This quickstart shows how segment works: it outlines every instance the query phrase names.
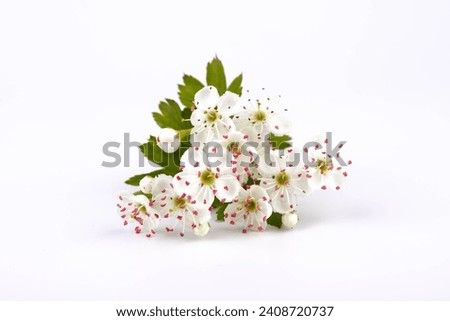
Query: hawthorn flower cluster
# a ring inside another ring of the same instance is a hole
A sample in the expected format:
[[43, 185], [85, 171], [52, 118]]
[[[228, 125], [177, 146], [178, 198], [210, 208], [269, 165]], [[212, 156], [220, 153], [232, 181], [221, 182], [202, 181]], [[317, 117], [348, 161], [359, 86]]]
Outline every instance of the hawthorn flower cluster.
[[[290, 134], [291, 126], [288, 115], [288, 110], [279, 96], [272, 97], [263, 93], [255, 96], [248, 93], [239, 95], [227, 90], [221, 94], [215, 86], [207, 85], [195, 92], [186, 128], [181, 129], [163, 128], [156, 140], [156, 147], [168, 155], [180, 151], [181, 141], [187, 137], [188, 146], [180, 156], [177, 172], [172, 174], [161, 173], [145, 175], [139, 181], [139, 192], [133, 194], [126, 192], [120, 193], [117, 209], [124, 225], [132, 225], [135, 232], [150, 238], [159, 230], [176, 233], [183, 237], [189, 231], [198, 236], [205, 236], [211, 229], [212, 214], [245, 233], [265, 230], [269, 224], [292, 229], [299, 220], [297, 214], [298, 199], [303, 195], [308, 195], [316, 190], [341, 190], [347, 175], [345, 167], [327, 153], [326, 140], [320, 141], [307, 150], [300, 149], [287, 144], [282, 148], [271, 145], [265, 149], [264, 144], [270, 135], [278, 137]], [[307, 152], [307, 159], [300, 161], [295, 158], [301, 152]]]

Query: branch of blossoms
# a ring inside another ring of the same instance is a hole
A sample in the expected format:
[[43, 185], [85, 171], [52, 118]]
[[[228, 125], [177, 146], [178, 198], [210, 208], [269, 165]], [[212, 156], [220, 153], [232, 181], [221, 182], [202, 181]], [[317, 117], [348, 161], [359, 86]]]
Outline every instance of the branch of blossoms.
[[[161, 166], [159, 170], [131, 178], [127, 182], [132, 185], [139, 186], [139, 190], [133, 194], [128, 192], [120, 192], [117, 208], [124, 225], [131, 226], [137, 234], [143, 234], [150, 239], [159, 230], [178, 234], [182, 237], [189, 231], [198, 236], [205, 236], [211, 229], [211, 214], [215, 213], [218, 219], [238, 228], [242, 233], [265, 230], [269, 224], [278, 227], [293, 228], [298, 222], [298, 200], [317, 190], [341, 190], [348, 175], [346, 168], [351, 162], [344, 162], [340, 154], [344, 143], [340, 143], [337, 149], [330, 150], [331, 137], [327, 136], [301, 148], [291, 144], [289, 135], [291, 127], [287, 108], [281, 97], [268, 95], [265, 90], [254, 94], [248, 91], [242, 92], [242, 75], [237, 76], [227, 87], [222, 64], [216, 56], [208, 65], [206, 86], [192, 76], [184, 75], [182, 84], [178, 86], [180, 102], [185, 106], [182, 110], [176, 101], [168, 100], [160, 104], [160, 113], [153, 113], [155, 121], [162, 129], [158, 137], [152, 137], [140, 149], [151, 162]], [[268, 137], [270, 145], [264, 145]]]

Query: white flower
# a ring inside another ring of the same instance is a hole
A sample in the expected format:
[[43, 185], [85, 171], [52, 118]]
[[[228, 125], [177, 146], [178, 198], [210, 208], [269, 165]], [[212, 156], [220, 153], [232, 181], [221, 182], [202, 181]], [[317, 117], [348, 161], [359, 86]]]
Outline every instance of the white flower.
[[266, 135], [272, 133], [278, 136], [281, 136], [289, 133], [290, 129], [290, 122], [286, 115], [287, 109], [279, 96], [273, 97], [269, 97], [265, 96], [254, 98], [247, 95], [242, 98], [243, 105], [241, 110], [235, 114], [233, 120], [238, 130], [249, 135], [252, 140], [261, 140]]
[[[311, 163], [315, 163], [315, 166], [311, 166], [307, 168], [308, 173], [307, 177], [309, 186], [313, 189], [316, 190], [320, 189], [325, 190], [328, 188], [335, 190], [339, 190], [341, 189], [348, 174], [335, 158], [328, 157], [326, 150], [327, 141], [321, 141], [321, 146], [317, 145], [308, 149], [308, 158]], [[351, 164], [350, 160], [347, 164]]]
[[297, 195], [301, 194], [305, 194], [309, 192], [307, 183], [306, 174], [304, 167], [299, 158], [300, 154], [289, 148], [284, 156], [280, 156], [277, 152], [271, 151], [267, 157], [260, 160], [258, 170], [262, 177], [260, 184], [267, 192], [271, 200], [272, 207], [275, 212], [284, 213], [292, 212], [295, 208], [297, 204]]
[[[191, 166], [187, 166], [183, 168], [182, 172], [176, 174], [173, 180], [174, 191], [181, 195], [183, 193], [191, 197], [195, 201], [210, 207], [212, 205], [215, 195], [222, 202], [229, 202], [235, 198], [239, 192], [240, 184], [239, 182], [233, 174], [233, 169], [224, 167], [208, 167], [203, 163], [199, 163], [197, 167]], [[184, 153], [188, 153], [193, 151], [188, 150]]]
[[234, 225], [239, 222], [244, 222], [244, 227], [242, 231], [243, 233], [247, 233], [247, 229], [262, 231], [267, 227], [267, 219], [272, 215], [272, 208], [269, 202], [269, 198], [267, 192], [261, 187], [253, 184], [247, 191], [241, 188], [238, 197], [230, 204], [226, 208], [224, 212], [224, 219], [232, 225]]
[[153, 206], [158, 213], [164, 218], [172, 217], [176, 220], [172, 227], [166, 227], [166, 232], [173, 232], [176, 226], [180, 224], [182, 229], [179, 233], [182, 238], [185, 234], [186, 227], [193, 229], [194, 234], [201, 236], [206, 235], [209, 229], [203, 225], [208, 225], [211, 216], [208, 206], [198, 203], [185, 193], [177, 194], [172, 185], [172, 177], [167, 175], [162, 174], [155, 178], [154, 185], [152, 190], [154, 203]]
[[297, 224], [299, 220], [297, 214], [295, 213], [287, 213], [282, 215], [282, 223], [284, 227], [288, 228], [292, 228]]
[[233, 93], [227, 91], [220, 97], [216, 88], [212, 86], [207, 86], [200, 90], [195, 94], [194, 101], [196, 108], [192, 113], [191, 118], [191, 122], [194, 127], [191, 132], [193, 142], [200, 143], [206, 143], [212, 141], [216, 141], [228, 132], [234, 128], [234, 124], [230, 117], [233, 113], [235, 107], [239, 100], [239, 96]]
[[257, 145], [257, 142], [252, 145], [248, 142], [248, 135], [242, 133], [238, 131], [232, 131], [222, 136], [224, 137], [219, 142], [224, 153], [223, 161], [232, 171], [241, 184], [245, 184], [248, 180], [249, 176], [252, 176], [251, 166], [257, 153], [255, 145]]
[[150, 194], [152, 189], [153, 183], [153, 177], [146, 175], [148, 176], [143, 177], [140, 182], [139, 185], [141, 192], [145, 194]]
[[152, 206], [152, 201], [151, 203], [145, 195], [134, 195], [128, 192], [121, 192], [119, 195], [119, 201], [117, 205], [119, 216], [123, 219], [124, 225], [128, 225], [130, 223], [135, 223], [135, 231], [137, 234], [144, 233], [147, 237], [151, 237], [152, 234], [156, 234], [155, 230], [159, 223], [159, 216]]
[[179, 148], [180, 144], [179, 136], [178, 132], [170, 128], [165, 128], [163, 129], [162, 129], [156, 140], [157, 141], [157, 145], [163, 150], [168, 153], [174, 153]]

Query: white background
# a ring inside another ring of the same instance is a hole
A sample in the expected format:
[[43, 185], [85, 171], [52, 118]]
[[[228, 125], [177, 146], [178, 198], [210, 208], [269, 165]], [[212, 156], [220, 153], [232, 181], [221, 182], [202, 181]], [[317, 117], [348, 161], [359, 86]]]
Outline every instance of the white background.
[[[229, 1], [225, 2], [197, 1], [2, 1], [0, 5], [0, 215], [0, 299], [170, 300], [174, 299], [221, 300], [369, 300], [450, 299], [449, 134], [450, 80], [449, 1], [357, 1]], [[206, 62], [218, 53], [230, 78], [243, 71], [246, 88], [265, 87], [286, 97], [295, 123], [293, 137], [301, 143], [316, 134], [333, 131], [335, 139], [348, 140], [343, 157], [354, 160], [346, 188], [339, 192], [319, 192], [300, 203], [301, 223], [293, 231], [270, 230], [242, 235], [240, 230], [216, 223], [207, 238], [179, 237], [161, 232], [149, 241], [124, 228], [115, 212], [116, 193], [126, 187], [122, 182], [131, 175], [149, 171], [138, 167], [135, 156], [131, 167], [101, 168], [103, 143], [123, 140], [123, 133], [130, 132], [132, 139], [143, 142], [158, 130], [150, 115], [162, 98], [175, 97], [183, 71], [203, 79]]]

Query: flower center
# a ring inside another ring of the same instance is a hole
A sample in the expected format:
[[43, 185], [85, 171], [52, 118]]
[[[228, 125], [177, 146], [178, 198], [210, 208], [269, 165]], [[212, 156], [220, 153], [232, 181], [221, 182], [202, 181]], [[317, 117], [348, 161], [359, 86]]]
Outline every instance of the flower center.
[[332, 164], [331, 160], [323, 159], [317, 161], [317, 168], [323, 173], [329, 172], [327, 171], [330, 170], [332, 166]]
[[207, 169], [201, 173], [200, 178], [201, 183], [207, 186], [212, 186], [215, 182], [215, 175], [211, 170]]
[[185, 207], [188, 202], [186, 198], [177, 197], [176, 199], [175, 197], [174, 203], [174, 207], [177, 208], [181, 208], [181, 209]]
[[227, 147], [229, 151], [234, 155], [232, 156], [238, 156], [241, 152], [240, 143], [238, 142], [230, 142]]
[[211, 109], [205, 112], [206, 116], [206, 118], [207, 122], [212, 124], [216, 122], [216, 121], [220, 119], [220, 115], [217, 110], [213, 109]]
[[276, 175], [275, 180], [276, 184], [279, 186], [285, 186], [289, 184], [289, 175], [285, 172], [283, 171]]
[[246, 200], [245, 207], [248, 213], [256, 212], [258, 208], [258, 204], [254, 198], [249, 198]]
[[254, 115], [254, 120], [257, 122], [262, 122], [266, 121], [267, 115], [266, 117], [266, 113], [260, 110], [258, 110]]

